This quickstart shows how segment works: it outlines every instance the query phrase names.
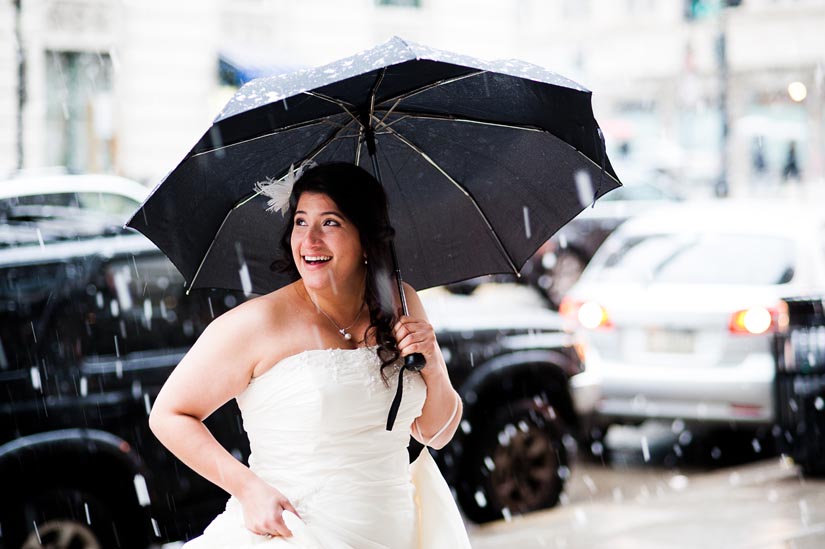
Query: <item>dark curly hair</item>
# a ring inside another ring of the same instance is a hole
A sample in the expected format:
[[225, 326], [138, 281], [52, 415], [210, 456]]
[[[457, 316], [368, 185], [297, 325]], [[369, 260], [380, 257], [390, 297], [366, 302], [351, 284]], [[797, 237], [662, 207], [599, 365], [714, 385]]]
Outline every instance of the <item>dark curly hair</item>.
[[368, 259], [366, 278], [365, 299], [370, 315], [370, 324], [363, 335], [365, 339], [370, 330], [374, 330], [378, 356], [381, 361], [382, 378], [384, 368], [396, 362], [400, 355], [392, 329], [397, 318], [393, 309], [393, 269], [390, 244], [396, 234], [389, 221], [386, 195], [382, 186], [370, 173], [356, 165], [345, 162], [329, 162], [307, 169], [295, 183], [289, 201], [289, 209], [285, 217], [286, 225], [280, 242], [283, 258], [274, 262], [271, 269], [283, 271], [297, 280], [298, 272], [292, 256], [291, 243], [295, 212], [301, 195], [305, 192], [323, 193], [334, 201], [344, 216], [357, 227], [362, 247]]

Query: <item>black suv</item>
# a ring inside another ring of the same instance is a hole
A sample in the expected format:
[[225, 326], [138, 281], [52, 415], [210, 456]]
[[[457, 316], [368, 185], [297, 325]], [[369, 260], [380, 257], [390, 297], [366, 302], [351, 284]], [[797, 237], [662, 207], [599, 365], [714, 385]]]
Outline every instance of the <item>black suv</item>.
[[[124, 217], [106, 220], [63, 208], [59, 211], [30, 209], [23, 215], [0, 207], [0, 487], [0, 546], [9, 549], [42, 545], [53, 547], [146, 547], [149, 543], [192, 538], [221, 510], [227, 495], [185, 467], [158, 443], [146, 425], [151, 405], [166, 377], [211, 320], [245, 299], [241, 293], [219, 290], [183, 291], [183, 279], [167, 259], [140, 234], [115, 230]], [[436, 457], [466, 516], [473, 521], [485, 521], [555, 505], [563, 487], [576, 417], [567, 380], [582, 368], [554, 314], [539, 307], [511, 307], [510, 317], [504, 315], [501, 304], [489, 314], [460, 313], [461, 304], [479, 303], [479, 297], [452, 296], [442, 301], [430, 313], [454, 381], [465, 402], [465, 415], [455, 440]], [[236, 405], [232, 401], [205, 421], [218, 440], [241, 461], [249, 454]]]
[[775, 336], [773, 348], [776, 368], [774, 397], [776, 424], [774, 431], [780, 451], [792, 457], [806, 476], [825, 477], [825, 295], [814, 297], [809, 296], [783, 299], [785, 318]]

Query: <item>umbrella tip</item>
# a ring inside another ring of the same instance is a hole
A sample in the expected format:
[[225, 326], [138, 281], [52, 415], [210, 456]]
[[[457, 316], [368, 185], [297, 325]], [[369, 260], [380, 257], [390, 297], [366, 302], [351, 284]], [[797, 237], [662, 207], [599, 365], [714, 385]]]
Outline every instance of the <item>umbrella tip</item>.
[[397, 35], [393, 35], [393, 36], [390, 41], [395, 41], [400, 42], [403, 46], [407, 48], [411, 48], [411, 46], [409, 42], [405, 39]]

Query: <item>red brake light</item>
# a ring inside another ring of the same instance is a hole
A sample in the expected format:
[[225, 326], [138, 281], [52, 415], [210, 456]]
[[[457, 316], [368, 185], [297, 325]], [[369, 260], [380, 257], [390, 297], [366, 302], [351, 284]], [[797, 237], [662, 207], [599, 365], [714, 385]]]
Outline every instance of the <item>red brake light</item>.
[[559, 312], [563, 317], [567, 326], [571, 328], [580, 326], [589, 329], [612, 328], [613, 324], [610, 320], [606, 310], [600, 305], [591, 301], [580, 301], [565, 297], [562, 301], [559, 308]]
[[729, 323], [729, 331], [735, 334], [758, 335], [775, 332], [778, 326], [780, 313], [778, 307], [769, 308], [760, 306], [738, 311], [731, 316]]
[[560, 303], [558, 311], [560, 315], [566, 319], [572, 320], [574, 317], [576, 312], [581, 305], [581, 301], [576, 301], [568, 297], [564, 297]]

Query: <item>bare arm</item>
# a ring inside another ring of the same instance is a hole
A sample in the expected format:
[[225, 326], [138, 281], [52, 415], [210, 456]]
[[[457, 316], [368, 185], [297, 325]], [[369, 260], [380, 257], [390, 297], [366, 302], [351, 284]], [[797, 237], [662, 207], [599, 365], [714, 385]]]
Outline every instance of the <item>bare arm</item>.
[[254, 345], [248, 344], [251, 334], [261, 329], [262, 322], [254, 307], [242, 306], [215, 319], [207, 328], [171, 374], [155, 400], [149, 419], [150, 428], [163, 445], [189, 467], [240, 500], [243, 506], [247, 528], [256, 533], [275, 533], [290, 535], [280, 516], [283, 509], [294, 510], [285, 497], [264, 482], [222, 447], [204, 425], [202, 421], [245, 388], [248, 384], [257, 361]]
[[[438, 450], [446, 445], [452, 438], [461, 420], [463, 407], [459, 396], [451, 384], [444, 359], [419, 297], [413, 288], [405, 284], [405, 294], [410, 315], [399, 320], [395, 327], [395, 333], [402, 356], [418, 352], [424, 355], [427, 364], [420, 372], [427, 386], [427, 396], [420, 416], [417, 420], [418, 430], [413, 428], [413, 436], [423, 444], [427, 443], [449, 420], [449, 425], [439, 437], [433, 440], [430, 446]], [[457, 402], [458, 408], [454, 418], [450, 419]]]

